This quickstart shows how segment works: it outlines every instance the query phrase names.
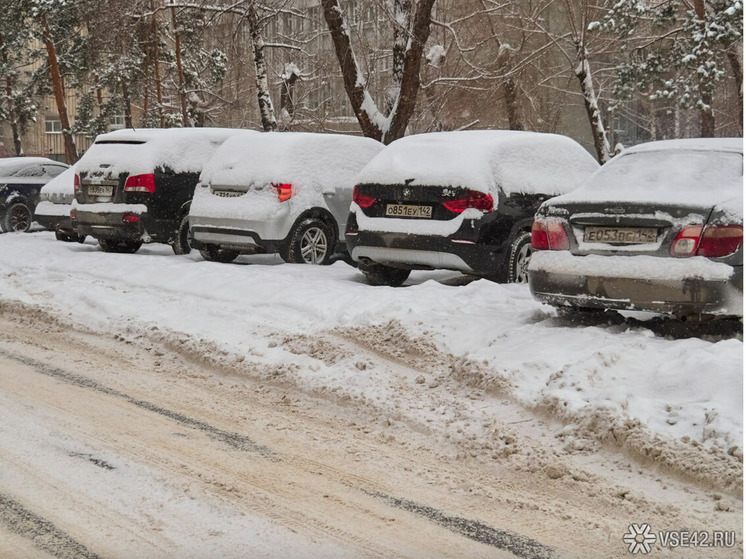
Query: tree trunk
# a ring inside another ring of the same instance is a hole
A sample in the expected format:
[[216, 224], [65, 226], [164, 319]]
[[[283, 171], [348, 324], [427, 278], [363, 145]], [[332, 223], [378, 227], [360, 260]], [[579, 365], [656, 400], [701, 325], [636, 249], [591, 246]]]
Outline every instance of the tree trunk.
[[[701, 102], [700, 109], [700, 137], [714, 137], [715, 133], [715, 120], [712, 106], [713, 100], [711, 85], [705, 77], [699, 75], [698, 82], [698, 89]], [[706, 36], [707, 32], [706, 12], [704, 0], [693, 0], [693, 6], [702, 34]]]
[[412, 12], [412, 0], [394, 0], [393, 44], [392, 75], [392, 80], [389, 88], [386, 93], [387, 108], [387, 112], [391, 112], [396, 101], [397, 95], [400, 90], [403, 77], [405, 53], [411, 30]]
[[599, 162], [602, 164], [606, 163], [610, 157], [610, 147], [603, 122], [593, 84], [592, 75], [586, 52], [585, 47], [579, 44], [577, 47], [578, 59], [575, 72], [580, 84], [581, 91], [583, 95], [587, 114], [590, 122], [593, 139]]
[[266, 132], [276, 131], [278, 126], [270, 93], [268, 81], [267, 68], [264, 53], [264, 42], [259, 29], [258, 18], [255, 5], [252, 2], [247, 11], [247, 21], [248, 21], [254, 60], [257, 93], [258, 103], [263, 130]]
[[736, 83], [738, 97], [739, 113], [739, 128], [741, 133], [743, 133], [743, 120], [744, 116], [743, 111], [743, 74], [742, 51], [742, 45], [739, 43], [730, 46], [726, 52]]
[[131, 101], [128, 84], [126, 80], [122, 80], [121, 84], [122, 92], [124, 114], [125, 126], [127, 128], [133, 128], [132, 118]]
[[[6, 77], [6, 89], [8, 116], [10, 123], [14, 146], [15, 152], [17, 156], [22, 156], [23, 154], [20, 136], [19, 133], [16, 111], [13, 100], [13, 78], [9, 73]], [[2, 52], [2, 59], [3, 63], [7, 68], [8, 62], [8, 58], [7, 51], [3, 48], [3, 43], [2, 36], [0, 36], [0, 49]]]
[[[159, 118], [159, 127], [161, 128], [165, 127], [165, 117], [163, 111], [163, 101], [159, 59], [160, 59], [159, 36], [157, 22], [154, 14], [151, 20], [153, 44], [153, 51], [154, 73], [156, 93], [156, 99]], [[150, 9], [154, 12], [154, 5], [151, 1]]]
[[191, 125], [187, 109], [185, 78], [182, 63], [180, 40], [180, 33], [178, 32], [175, 8], [173, 4], [173, 0], [171, 0], [171, 17], [174, 34], [174, 38], [175, 56], [177, 65], [178, 83], [178, 93], [180, 102], [182, 117], [182, 126], [187, 127]]
[[77, 162], [78, 156], [71, 129], [68, 115], [65, 97], [64, 86], [60, 72], [56, 49], [51, 34], [46, 17], [42, 14], [40, 17], [40, 23], [42, 27], [43, 39], [47, 53], [50, 74], [56, 103], [61, 124], [64, 142], [66, 162], [71, 165]]

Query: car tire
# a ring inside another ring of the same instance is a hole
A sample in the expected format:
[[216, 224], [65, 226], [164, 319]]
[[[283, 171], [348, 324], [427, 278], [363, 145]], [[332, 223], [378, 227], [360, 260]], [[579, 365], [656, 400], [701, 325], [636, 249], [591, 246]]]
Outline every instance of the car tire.
[[239, 255], [239, 251], [221, 248], [216, 245], [205, 245], [205, 247], [199, 251], [204, 259], [211, 262], [228, 263], [233, 262]]
[[411, 270], [407, 269], [396, 268], [379, 264], [373, 264], [369, 265], [359, 265], [359, 268], [366, 277], [369, 283], [374, 286], [385, 286], [398, 287], [402, 285], [410, 275]]
[[289, 246], [288, 260], [293, 263], [306, 264], [328, 265], [333, 251], [334, 239], [332, 232], [327, 224], [320, 219], [310, 218], [301, 222], [292, 234]]
[[527, 231], [521, 231], [516, 236], [511, 244], [507, 268], [507, 283], [528, 283], [528, 265], [530, 261], [532, 252], [531, 241], [531, 233]]
[[99, 244], [105, 252], [114, 253], [132, 254], [137, 252], [143, 244], [142, 241], [123, 241], [112, 239], [98, 239]]
[[33, 219], [32, 211], [24, 202], [15, 202], [8, 206], [3, 217], [3, 229], [7, 232], [13, 232], [15, 231], [26, 232], [30, 229]]
[[189, 225], [188, 214], [184, 214], [178, 222], [177, 226], [173, 233], [172, 248], [176, 255], [185, 255], [190, 253], [191, 249], [189, 235]]

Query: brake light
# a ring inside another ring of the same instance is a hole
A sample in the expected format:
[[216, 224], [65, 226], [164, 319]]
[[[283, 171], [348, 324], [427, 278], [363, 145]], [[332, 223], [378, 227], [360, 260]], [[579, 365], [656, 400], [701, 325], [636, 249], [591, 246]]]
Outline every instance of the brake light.
[[443, 202], [443, 206], [450, 211], [456, 213], [460, 213], [470, 208], [474, 208], [482, 211], [486, 213], [491, 211], [494, 207], [494, 201], [491, 195], [480, 191], [469, 190], [465, 198]]
[[141, 218], [137, 215], [131, 214], [124, 214], [122, 218], [122, 222], [125, 223], [139, 223], [140, 219]]
[[144, 192], [155, 193], [155, 184], [154, 175], [152, 174], [146, 174], [129, 176], [126, 180], [124, 190], [128, 192]]
[[292, 184], [279, 183], [275, 183], [271, 185], [276, 189], [279, 201], [282, 202], [289, 200], [294, 194], [293, 188]]
[[81, 189], [81, 182], [80, 177], [77, 173], [74, 176], [74, 192], [78, 193]]
[[697, 255], [708, 257], [723, 257], [735, 253], [742, 246], [743, 238], [743, 227], [740, 225], [707, 225], [705, 229], [700, 241], [699, 247], [697, 251]]
[[358, 186], [356, 185], [353, 191], [353, 200], [359, 207], [363, 208], [367, 208], [371, 206], [376, 202], [376, 198], [361, 193]]
[[536, 219], [533, 224], [531, 234], [531, 245], [534, 250], [569, 250], [569, 240], [562, 220], [555, 219], [545, 220]]
[[71, 209], [70, 213], [70, 217], [71, 221], [75, 221], [76, 219], [76, 211], [75, 209]]

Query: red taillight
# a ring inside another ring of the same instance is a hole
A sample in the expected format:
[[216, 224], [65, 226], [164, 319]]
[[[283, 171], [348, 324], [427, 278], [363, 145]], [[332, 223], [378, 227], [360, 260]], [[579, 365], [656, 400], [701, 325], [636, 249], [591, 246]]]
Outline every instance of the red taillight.
[[450, 211], [456, 213], [460, 213], [470, 208], [474, 208], [486, 212], [490, 212], [494, 207], [494, 201], [491, 195], [483, 192], [469, 190], [467, 195], [465, 198], [444, 202], [443, 201], [443, 206]]
[[292, 184], [279, 183], [275, 183], [271, 185], [276, 189], [279, 201], [282, 202], [289, 200], [294, 194], [293, 188]]
[[353, 192], [353, 200], [359, 207], [363, 208], [367, 208], [371, 206], [376, 202], [376, 198], [361, 193], [358, 186], [355, 186]]
[[76, 217], [76, 210], [74, 209], [73, 208], [70, 212], [70, 219], [73, 221], [75, 221]]
[[77, 173], [74, 176], [74, 192], [76, 192], [76, 193], [81, 190], [81, 182], [80, 177]]
[[700, 224], [695, 226], [687, 226], [683, 227], [672, 244], [670, 252], [672, 256], [683, 257], [693, 256], [698, 250], [703, 227]]
[[741, 247], [743, 240], [743, 227], [740, 225], [710, 225], [706, 226], [697, 251], [697, 255], [708, 257], [723, 257], [734, 253]]
[[531, 236], [531, 242], [533, 250], [569, 250], [569, 240], [562, 221], [557, 219], [551, 219], [547, 220], [535, 220], [532, 227]]
[[124, 190], [130, 192], [144, 192], [155, 193], [155, 182], [153, 174], [143, 174], [141, 175], [134, 175], [127, 178], [125, 183]]
[[122, 218], [122, 222], [125, 223], [137, 223], [140, 221], [140, 217], [138, 215], [132, 214], [124, 214]]

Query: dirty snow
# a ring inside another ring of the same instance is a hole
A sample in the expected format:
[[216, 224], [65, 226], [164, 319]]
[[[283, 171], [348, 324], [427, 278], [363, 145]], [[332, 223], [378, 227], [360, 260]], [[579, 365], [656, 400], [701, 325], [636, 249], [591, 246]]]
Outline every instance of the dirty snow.
[[[472, 437], [477, 444], [486, 434], [480, 422], [461, 419], [460, 435], [449, 432], [442, 410], [423, 406], [420, 391], [456, 376], [483, 390], [501, 393], [532, 409], [542, 410], [568, 425], [563, 435], [569, 452], [587, 452], [606, 440], [627, 441], [636, 451], [687, 471], [715, 475], [706, 468], [714, 453], [726, 460], [742, 455], [742, 342], [739, 336], [671, 339], [638, 322], [585, 325], [568, 324], [555, 317], [555, 311], [534, 301], [525, 285], [500, 285], [484, 280], [459, 285], [460, 275], [443, 272], [414, 272], [403, 288], [372, 287], [364, 283], [361, 273], [341, 262], [328, 267], [281, 264], [280, 258], [268, 256], [242, 257], [233, 265], [204, 262], [198, 255], [174, 256], [169, 247], [147, 246], [134, 255], [106, 254], [90, 242], [79, 246], [55, 242], [52, 233], [0, 235], [0, 298], [38, 305], [102, 333], [148, 333], [157, 330], [164, 340], [187, 345], [199, 358], [237, 364], [247, 359], [259, 360], [266, 375], [281, 369], [285, 379], [311, 392], [321, 391], [359, 403], [372, 402], [393, 414], [442, 426], [444, 436]], [[340, 336], [355, 336], [393, 358], [426, 362], [428, 374], [406, 386], [387, 377], [389, 369], [362, 360], [333, 340]], [[313, 349], [292, 350], [307, 338]]]

